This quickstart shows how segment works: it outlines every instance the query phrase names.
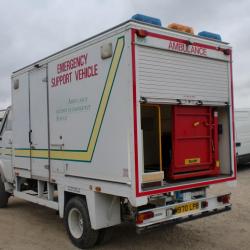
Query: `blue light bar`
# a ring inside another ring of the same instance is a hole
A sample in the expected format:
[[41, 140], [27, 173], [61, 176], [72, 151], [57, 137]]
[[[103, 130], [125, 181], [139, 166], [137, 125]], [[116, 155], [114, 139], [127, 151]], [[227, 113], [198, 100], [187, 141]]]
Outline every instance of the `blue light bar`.
[[147, 23], [159, 26], [162, 26], [161, 21], [160, 19], [144, 15], [140, 14], [135, 14], [137, 15], [133, 15], [132, 18], [132, 19]]
[[205, 31], [201, 31], [203, 32], [199, 32], [198, 35], [199, 36], [215, 40], [222, 41], [221, 36], [218, 34]]

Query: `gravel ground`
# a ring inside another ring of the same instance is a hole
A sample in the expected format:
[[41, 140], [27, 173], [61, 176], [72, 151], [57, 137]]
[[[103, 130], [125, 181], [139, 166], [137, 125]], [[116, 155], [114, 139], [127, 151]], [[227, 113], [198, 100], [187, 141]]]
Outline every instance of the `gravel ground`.
[[[159, 249], [193, 249], [191, 250], [200, 249], [229, 249], [246, 250], [250, 249], [250, 186], [250, 166], [243, 166], [239, 169], [238, 176], [238, 182], [236, 187], [230, 187], [224, 184], [215, 186], [209, 191], [212, 193], [226, 192], [228, 191], [232, 192], [232, 200], [233, 207], [232, 211], [162, 229], [160, 230], [140, 235], [135, 234], [132, 226], [126, 225], [116, 227], [111, 241], [102, 246], [95, 247], [98, 249]], [[30, 203], [15, 198], [11, 198], [8, 208], [0, 210], [0, 250], [11, 249], [23, 249], [27, 250], [40, 249], [75, 249], [70, 242], [65, 232], [62, 220], [56, 215], [55, 211]]]

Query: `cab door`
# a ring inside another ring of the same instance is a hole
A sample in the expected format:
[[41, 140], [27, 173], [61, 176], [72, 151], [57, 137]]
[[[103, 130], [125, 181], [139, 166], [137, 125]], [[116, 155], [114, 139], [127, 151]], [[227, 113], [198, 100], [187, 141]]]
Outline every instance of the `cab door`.
[[12, 130], [12, 113], [10, 108], [8, 108], [5, 115], [1, 125], [0, 126], [0, 152], [2, 165], [2, 169], [4, 176], [7, 181], [12, 182], [13, 180], [13, 152], [12, 141], [13, 137]]

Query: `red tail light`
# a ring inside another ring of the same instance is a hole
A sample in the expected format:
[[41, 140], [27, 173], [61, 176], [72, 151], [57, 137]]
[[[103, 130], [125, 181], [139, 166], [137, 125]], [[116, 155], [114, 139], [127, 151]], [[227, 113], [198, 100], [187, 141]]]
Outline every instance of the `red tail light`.
[[217, 197], [218, 202], [222, 202], [224, 204], [229, 203], [230, 197], [229, 193], [228, 195], [225, 195]]
[[208, 207], [208, 201], [202, 201], [201, 204], [201, 208], [205, 208]]
[[142, 224], [144, 220], [146, 220], [154, 217], [154, 213], [152, 211], [148, 211], [148, 212], [141, 213], [137, 215], [136, 220], [136, 224]]

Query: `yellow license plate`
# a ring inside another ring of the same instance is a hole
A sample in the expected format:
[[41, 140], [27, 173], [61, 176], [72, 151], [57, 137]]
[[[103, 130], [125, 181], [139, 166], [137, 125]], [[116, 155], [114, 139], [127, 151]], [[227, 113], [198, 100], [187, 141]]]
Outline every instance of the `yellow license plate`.
[[190, 202], [192, 203], [183, 204], [185, 205], [180, 205], [175, 207], [175, 212], [176, 210], [175, 214], [185, 213], [191, 211], [200, 209], [199, 208], [199, 202]]

